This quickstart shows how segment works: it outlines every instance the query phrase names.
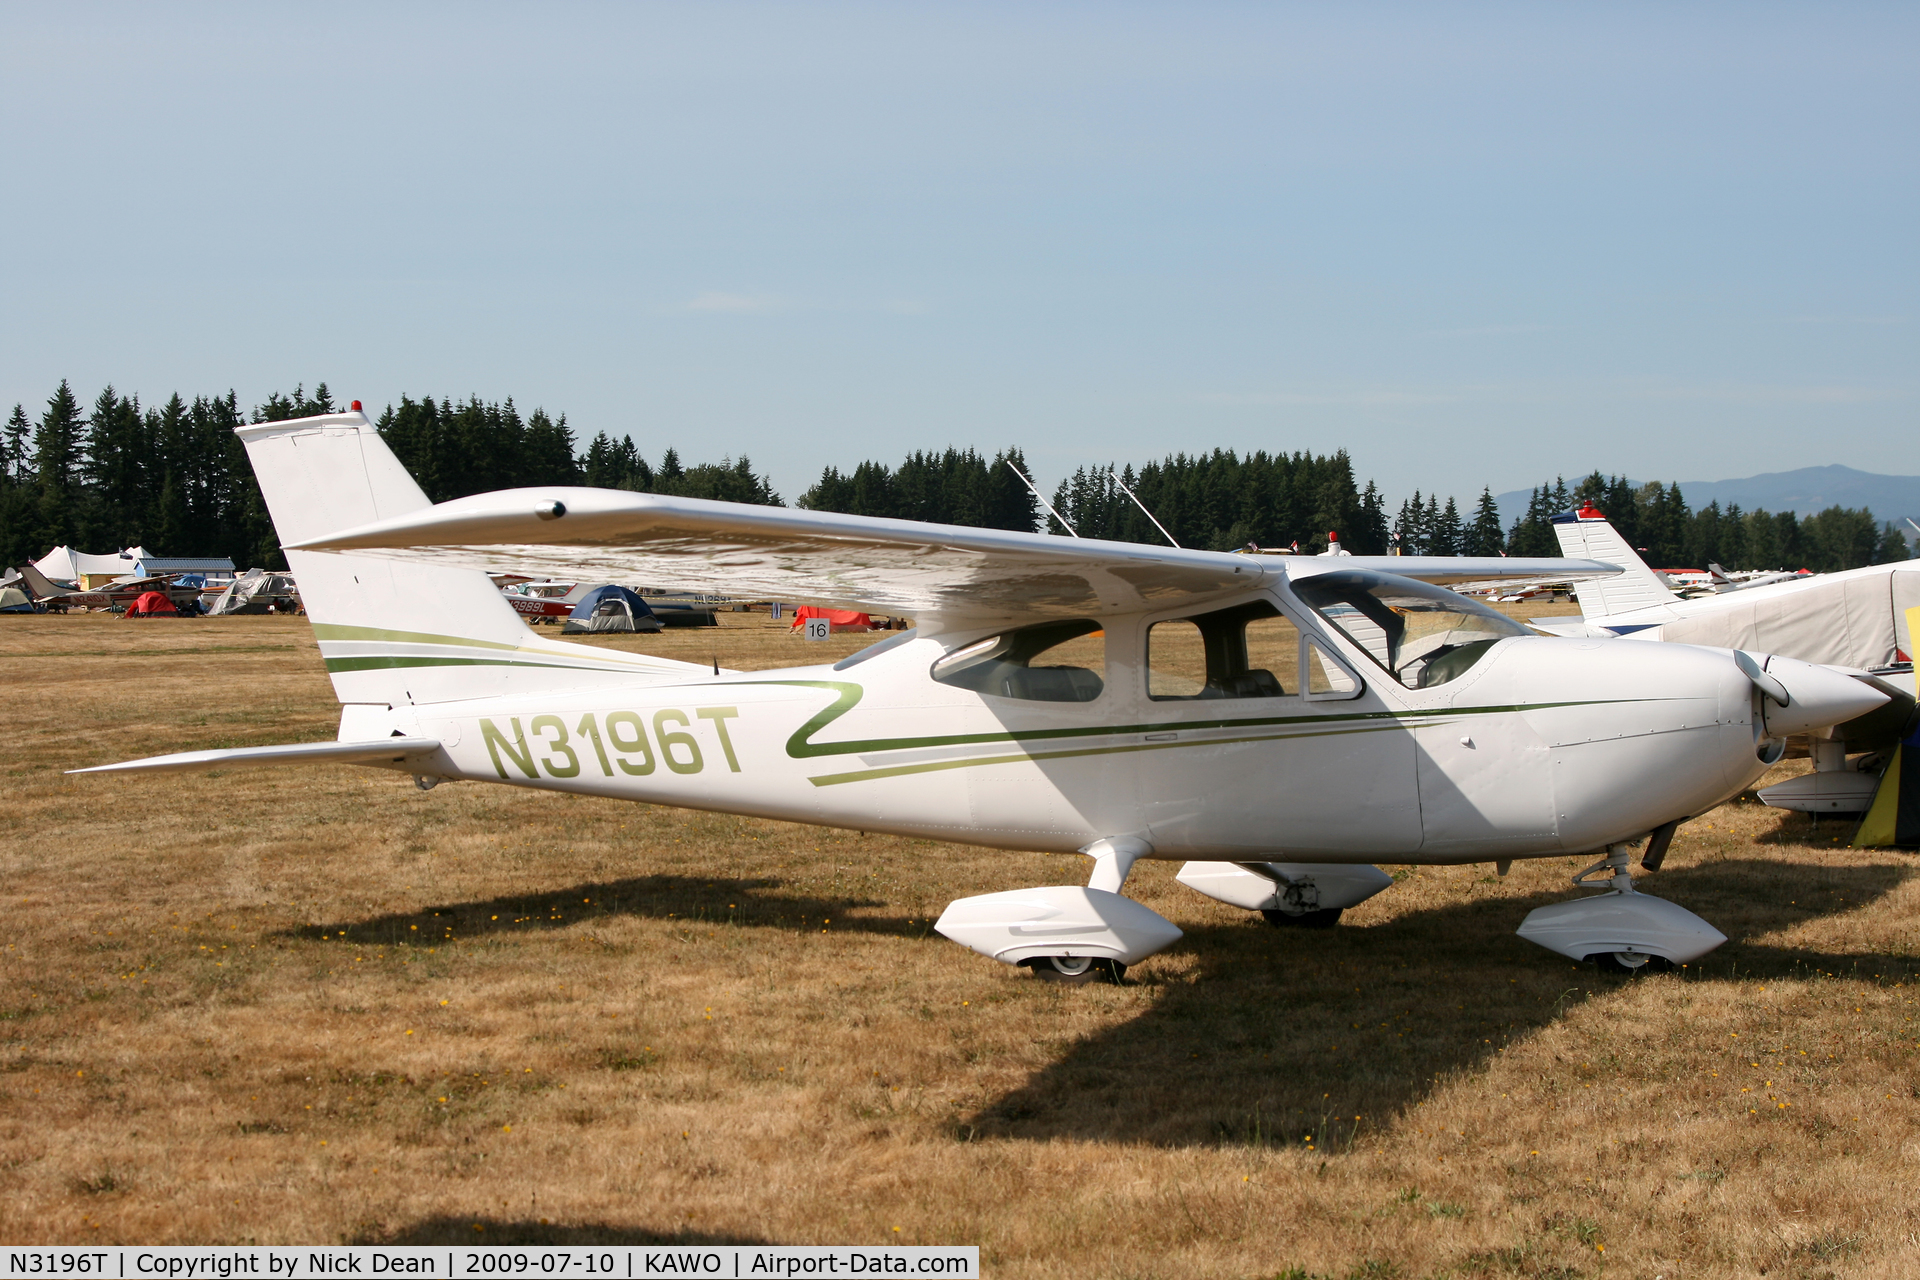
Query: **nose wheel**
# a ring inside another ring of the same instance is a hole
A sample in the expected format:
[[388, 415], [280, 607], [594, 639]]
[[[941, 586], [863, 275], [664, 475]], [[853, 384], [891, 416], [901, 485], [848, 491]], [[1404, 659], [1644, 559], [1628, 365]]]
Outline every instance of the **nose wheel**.
[[1073, 985], [1085, 985], [1095, 983], [1120, 984], [1126, 971], [1126, 964], [1103, 958], [1056, 956], [1038, 956], [1020, 962], [1022, 967], [1029, 968], [1037, 979]]

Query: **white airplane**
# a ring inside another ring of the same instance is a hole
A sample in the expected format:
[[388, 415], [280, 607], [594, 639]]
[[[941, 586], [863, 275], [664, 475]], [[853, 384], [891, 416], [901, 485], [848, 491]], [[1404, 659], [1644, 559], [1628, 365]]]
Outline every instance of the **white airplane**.
[[[1887, 701], [1883, 692], [1815, 665], [1736, 652], [1545, 638], [1438, 584], [1503, 577], [1585, 577], [1614, 571], [1593, 561], [1248, 556], [575, 488], [522, 488], [432, 505], [358, 411], [239, 428], [344, 709], [336, 742], [188, 752], [75, 772], [205, 769], [246, 764], [357, 763], [409, 773], [423, 790], [448, 779], [483, 781], [1002, 847], [1090, 855], [1090, 882], [964, 897], [947, 907], [936, 928], [980, 953], [1061, 981], [1111, 980], [1181, 936], [1175, 924], [1120, 893], [1136, 859], [1180, 860], [1182, 883], [1282, 924], [1323, 925], [1392, 882], [1372, 862], [1451, 864], [1599, 853], [1575, 881], [1602, 893], [1530, 913], [1520, 933], [1573, 958], [1625, 969], [1691, 961], [1725, 938], [1685, 908], [1635, 891], [1627, 864], [1639, 840], [1656, 867], [1676, 825], [1742, 791], [1777, 757], [1785, 736], [1853, 718]], [[912, 616], [919, 625], [833, 664], [745, 674], [540, 638], [526, 627], [479, 566], [510, 561], [533, 573], [631, 581]]]
[[1583, 583], [1578, 592], [1583, 618], [1575, 620], [1534, 619], [1533, 627], [1553, 634], [1665, 641], [1763, 652], [1841, 668], [1874, 682], [1891, 696], [1889, 703], [1863, 720], [1809, 734], [1814, 771], [1760, 791], [1757, 796], [1767, 805], [1817, 814], [1864, 812], [1876, 791], [1882, 755], [1915, 729], [1914, 676], [1911, 655], [1905, 651], [1908, 615], [1920, 605], [1920, 559], [1817, 575], [1777, 575], [1786, 580], [1742, 584], [1720, 593], [1685, 599], [1670, 591], [1598, 510], [1591, 505], [1554, 517], [1555, 532], [1566, 555], [1596, 557], [1624, 567], [1613, 579]]
[[1772, 572], [1750, 571], [1732, 575], [1718, 563], [1709, 563], [1707, 573], [1707, 583], [1714, 594], [1726, 594], [1781, 582], [1797, 581], [1814, 576], [1806, 571], [1778, 571]]

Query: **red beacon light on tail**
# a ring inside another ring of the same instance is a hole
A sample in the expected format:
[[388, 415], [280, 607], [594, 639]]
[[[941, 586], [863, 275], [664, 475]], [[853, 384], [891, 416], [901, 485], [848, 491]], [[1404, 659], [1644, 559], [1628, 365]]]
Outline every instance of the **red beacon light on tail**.
[[1604, 514], [1590, 501], [1583, 503], [1576, 514], [1580, 520], [1605, 520]]
[[362, 412], [362, 402], [356, 399], [350, 403], [350, 411], [355, 412]]

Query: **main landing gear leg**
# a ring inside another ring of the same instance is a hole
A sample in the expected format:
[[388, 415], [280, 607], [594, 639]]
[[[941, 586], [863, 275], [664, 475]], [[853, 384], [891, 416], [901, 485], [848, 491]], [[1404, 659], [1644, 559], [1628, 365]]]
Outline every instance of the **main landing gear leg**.
[[1606, 857], [1572, 876], [1573, 885], [1584, 887], [1597, 887], [1600, 881], [1588, 879], [1599, 871], [1610, 870], [1613, 874], [1604, 881], [1609, 889], [1621, 893], [1635, 893], [1630, 868], [1632, 845], [1627, 843], [1618, 843], [1608, 847]]
[[[1114, 958], [1058, 955], [1038, 955], [1018, 962], [1041, 980], [1081, 985], [1097, 982], [1120, 984], [1128, 966]], [[1099, 840], [1081, 851], [1095, 859], [1087, 888], [1119, 895], [1133, 864], [1150, 848], [1143, 842], [1124, 838]]]

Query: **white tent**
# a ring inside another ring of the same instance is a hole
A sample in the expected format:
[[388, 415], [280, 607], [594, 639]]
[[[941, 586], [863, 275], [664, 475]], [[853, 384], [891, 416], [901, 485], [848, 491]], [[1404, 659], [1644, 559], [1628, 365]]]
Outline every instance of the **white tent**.
[[59, 546], [34, 563], [34, 567], [50, 579], [75, 582], [83, 586], [95, 586], [105, 579], [127, 575], [133, 572], [136, 562], [149, 554], [142, 547], [132, 547], [120, 553], [97, 555], [79, 552], [68, 546]]

